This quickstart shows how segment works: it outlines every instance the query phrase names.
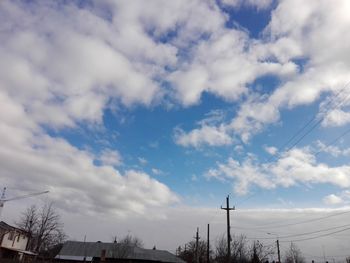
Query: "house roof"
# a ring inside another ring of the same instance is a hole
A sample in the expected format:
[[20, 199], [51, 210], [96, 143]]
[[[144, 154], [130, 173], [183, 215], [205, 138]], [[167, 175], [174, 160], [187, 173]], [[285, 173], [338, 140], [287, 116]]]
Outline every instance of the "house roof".
[[33, 255], [31, 256], [37, 255], [37, 253], [33, 253], [35, 252], [19, 249], [6, 247], [2, 247], [2, 249], [15, 251], [18, 252], [28, 255]]
[[6, 231], [10, 231], [14, 230], [19, 231], [23, 233], [27, 233], [27, 232], [19, 228], [12, 226], [8, 224], [3, 221], [0, 221], [0, 232]]
[[0, 230], [4, 230], [6, 231], [15, 229], [16, 228], [8, 224], [3, 221], [0, 221]]
[[66, 255], [58, 255], [54, 258], [64, 260], [77, 261], [81, 261], [90, 262], [94, 259], [91, 257], [78, 256]]
[[56, 258], [73, 257], [79, 258], [84, 257], [94, 258], [92, 257], [100, 258], [102, 250], [105, 250], [105, 254], [106, 258], [126, 258], [136, 260], [143, 260], [156, 262], [177, 263], [184, 263], [184, 261], [167, 251], [163, 250], [143, 249], [144, 248], [133, 247], [129, 246], [127, 253], [122, 256], [117, 254], [122, 248], [120, 244], [114, 243], [93, 242], [89, 242], [67, 241], [63, 246]]

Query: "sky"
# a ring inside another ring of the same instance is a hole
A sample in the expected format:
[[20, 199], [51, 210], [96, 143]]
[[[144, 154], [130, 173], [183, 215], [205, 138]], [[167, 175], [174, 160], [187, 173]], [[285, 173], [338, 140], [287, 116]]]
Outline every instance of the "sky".
[[[328, 260], [339, 260], [350, 250], [349, 233], [344, 230], [350, 217], [350, 145], [349, 141], [350, 125], [350, 34], [350, 2], [346, 0], [329, 1], [325, 0], [186, 0], [166, 1], [162, 0], [44, 1], [0, 1], [0, 187], [7, 187], [7, 197], [48, 190], [49, 194], [6, 203], [1, 218], [12, 223], [29, 204], [53, 201], [61, 214], [70, 239], [82, 240], [85, 234], [91, 240], [110, 241], [113, 235], [135, 234], [144, 240], [146, 246], [172, 250], [190, 240], [199, 226], [204, 237], [207, 222], [213, 225], [213, 237], [222, 235], [225, 231], [225, 213], [220, 208], [228, 194], [236, 210], [231, 214], [232, 232], [272, 242], [280, 236], [283, 252], [291, 240], [303, 249], [307, 258], [322, 260], [324, 249]], [[334, 230], [318, 233], [326, 234], [340, 230], [345, 231], [320, 237], [306, 233], [330, 228]], [[292, 233], [313, 240], [285, 237]]]

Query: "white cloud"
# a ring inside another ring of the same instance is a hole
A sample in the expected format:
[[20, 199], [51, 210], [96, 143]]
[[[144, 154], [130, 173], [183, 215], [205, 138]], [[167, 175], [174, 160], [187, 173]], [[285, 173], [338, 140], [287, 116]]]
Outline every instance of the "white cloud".
[[333, 126], [333, 127], [342, 126], [349, 123], [350, 121], [350, 112], [346, 112], [342, 110], [338, 109], [334, 109], [336, 110], [333, 110], [327, 114], [322, 122], [322, 125], [326, 127]]
[[144, 158], [142, 157], [138, 157], [138, 161], [139, 161], [141, 165], [145, 165], [149, 162]]
[[[160, 102], [165, 94], [172, 100], [177, 100], [183, 105], [187, 106], [199, 103], [203, 92], [208, 92], [229, 101], [237, 100], [248, 94], [248, 101], [241, 106], [237, 115], [231, 122], [224, 124], [229, 133], [237, 134], [246, 142], [267, 124], [278, 121], [280, 108], [312, 103], [324, 92], [334, 92], [346, 81], [349, 65], [347, 57], [348, 41], [335, 41], [343, 38], [350, 22], [347, 15], [348, 3], [342, 0], [337, 6], [323, 0], [320, 5], [313, 2], [282, 1], [273, 12], [263, 40], [252, 40], [246, 31], [225, 28], [226, 15], [212, 1], [149, 1], [146, 6], [142, 0], [131, 3], [117, 2], [94, 2], [93, 8], [78, 8], [74, 4], [60, 5], [56, 3], [33, 3], [27, 6], [23, 3], [6, 1], [1, 2], [2, 45], [0, 52], [2, 59], [0, 63], [0, 84], [13, 99], [25, 106], [26, 110], [36, 122], [58, 128], [75, 126], [78, 121], [101, 123], [104, 110], [111, 98], [127, 106], [134, 104], [148, 105]], [[283, 84], [270, 97], [258, 98], [247, 89], [257, 78], [271, 74], [281, 78]], [[211, 145], [225, 145], [233, 139], [216, 127], [204, 127], [207, 132], [194, 131], [195, 137], [209, 133], [220, 133], [221, 139]], [[246, 5], [254, 6], [259, 9], [268, 7], [272, 1], [223, 1], [229, 5], [237, 6]], [[328, 115], [324, 125], [341, 125], [347, 122], [347, 111], [340, 117], [335, 113]], [[169, 80], [173, 91], [162, 87], [156, 79]], [[293, 60], [304, 57], [306, 62], [302, 71]], [[175, 30], [176, 34], [165, 43], [159, 40]], [[322, 52], [330, 46], [334, 47], [328, 52]], [[207, 139], [197, 139], [203, 145]], [[298, 9], [303, 4], [303, 13]], [[165, 68], [172, 68], [170, 74]], [[12, 28], [17, 33], [12, 35]], [[182, 57], [181, 52], [188, 54]]]
[[152, 173], [155, 175], [159, 175], [163, 174], [163, 170], [162, 172], [161, 170], [156, 168], [152, 168]]
[[[166, 186], [142, 172], [130, 171], [122, 173], [108, 165], [97, 167], [93, 165], [94, 154], [77, 148], [62, 139], [49, 137], [41, 128], [41, 124], [56, 129], [75, 127], [80, 121], [101, 125], [104, 111], [111, 100], [128, 107], [135, 104], [148, 105], [162, 101], [164, 94], [186, 106], [199, 103], [203, 93], [208, 92], [228, 101], [236, 101], [247, 95], [247, 99], [233, 120], [226, 123], [201, 123], [200, 127], [188, 132], [180, 130], [175, 139], [179, 145], [199, 147], [206, 144], [216, 146], [232, 144], [236, 134], [246, 142], [265, 125], [279, 120], [279, 110], [313, 102], [326, 92], [335, 93], [348, 80], [349, 64], [349, 2], [345, 0], [334, 4], [329, 1], [302, 1], [288, 0], [279, 2], [262, 40], [252, 40], [246, 31], [225, 28], [226, 16], [213, 1], [174, 1], [136, 1], [132, 3], [120, 1], [94, 2], [91, 8], [79, 8], [72, 3], [40, 2], [0, 1], [0, 58], [0, 100], [2, 107], [0, 114], [2, 184], [22, 182], [27, 188], [48, 187], [52, 192], [51, 196], [67, 209], [78, 206], [83, 210], [99, 211], [103, 209], [122, 212], [141, 210], [150, 205], [167, 205], [177, 198]], [[312, 156], [304, 150], [290, 152], [276, 164], [257, 165], [252, 158], [241, 162], [232, 159], [210, 171], [210, 175], [228, 179], [237, 178], [240, 183], [236, 190], [242, 193], [253, 183], [263, 187], [288, 186], [300, 182], [327, 182], [343, 187], [349, 184], [348, 166], [330, 167], [324, 164], [318, 164]], [[259, 77], [270, 74], [280, 77], [282, 84], [269, 97], [249, 93], [249, 86]], [[346, 110], [340, 118], [330, 114], [324, 123], [341, 125], [347, 122]], [[270, 2], [250, 0], [248, 4], [264, 9]], [[159, 79], [170, 81], [170, 90], [160, 85]], [[168, 44], [160, 40], [176, 30], [175, 37], [169, 37]], [[302, 68], [298, 66], [294, 59], [306, 59]], [[105, 163], [117, 163], [117, 155], [113, 159], [105, 157]], [[272, 169], [272, 180], [266, 172], [268, 166]], [[107, 193], [107, 197], [98, 196], [95, 192]], [[63, 200], [71, 200], [72, 204], [65, 204]], [[240, 5], [243, 1], [230, 1]], [[236, 171], [240, 171], [245, 177], [240, 176]]]
[[241, 145], [236, 145], [234, 148], [235, 152], [239, 154], [242, 154], [244, 150], [244, 147]]
[[275, 155], [278, 151], [279, 150], [275, 147], [271, 146], [264, 146], [264, 150], [271, 155]]
[[212, 146], [216, 146], [231, 145], [234, 141], [229, 131], [225, 125], [220, 124], [225, 118], [225, 112], [221, 110], [213, 110], [205, 114], [205, 118], [197, 122], [197, 124], [199, 127], [188, 132], [186, 132], [180, 128], [174, 128], [174, 139], [177, 144], [186, 147], [192, 147], [199, 148], [206, 145]]
[[350, 148], [341, 148], [337, 146], [333, 145], [327, 145], [322, 142], [318, 140], [316, 143], [319, 150], [318, 152], [324, 152], [329, 154], [335, 157], [342, 156], [346, 156], [350, 155]]
[[209, 169], [206, 175], [210, 178], [217, 178], [223, 180], [229, 180], [234, 182], [234, 189], [237, 194], [246, 194], [251, 186], [255, 185], [265, 189], [270, 189], [278, 187], [290, 187], [299, 184], [307, 184], [328, 183], [343, 188], [348, 188], [350, 185], [350, 175], [349, 177], [350, 166], [346, 165], [332, 167], [324, 163], [317, 162], [315, 158], [306, 147], [302, 149], [294, 149], [284, 154], [277, 162], [267, 163], [258, 163], [252, 155], [241, 162], [229, 158], [226, 163], [218, 163], [216, 168]]
[[266, 103], [266, 99], [264, 97], [260, 98], [261, 97], [251, 96], [246, 103], [242, 104], [238, 112], [236, 117], [230, 123], [226, 125], [237, 134], [240, 135], [243, 142], [247, 143], [250, 139], [252, 135], [262, 130], [263, 128], [263, 123], [271, 123], [276, 122], [279, 118], [279, 113], [277, 108], [272, 104]]
[[336, 205], [340, 204], [344, 202], [342, 198], [336, 195], [332, 194], [327, 196], [323, 199], [323, 202], [327, 205]]
[[[0, 161], [2, 175], [0, 179], [0, 184], [33, 192], [39, 189], [46, 189], [50, 191], [48, 198], [57, 202], [58, 206], [64, 210], [82, 213], [109, 213], [123, 215], [131, 213], [144, 213], [147, 207], [160, 207], [177, 201], [178, 197], [166, 186], [141, 171], [126, 170], [122, 173], [106, 163], [102, 166], [94, 166], [95, 155], [89, 151], [81, 150], [73, 146], [63, 139], [50, 137], [30, 118], [22, 105], [0, 91], [0, 98], [2, 109], [0, 116]], [[115, 152], [105, 151], [100, 160], [115, 164], [119, 156]]]
[[225, 115], [226, 115], [225, 111], [216, 109], [217, 110], [212, 110], [209, 112], [205, 114], [205, 118], [199, 121], [198, 120], [198, 125], [205, 126], [203, 125], [213, 126], [219, 124], [225, 119]]
[[[292, 108], [302, 105], [314, 103], [323, 93], [337, 94], [348, 81], [348, 73], [350, 69], [349, 48], [350, 39], [348, 35], [344, 35], [350, 25], [350, 20], [347, 14], [350, 9], [349, 1], [344, 0], [335, 5], [327, 1], [302, 1], [287, 0], [278, 3], [276, 9], [272, 11], [271, 21], [265, 30], [265, 42], [256, 42], [251, 52], [257, 56], [263, 61], [269, 58], [285, 65], [298, 59], [302, 59], [301, 67], [297, 69], [296, 74], [290, 74], [286, 77], [282, 77], [281, 85], [267, 98], [262, 99], [256, 106], [248, 96], [248, 101], [242, 105], [237, 115], [230, 124], [237, 128], [237, 133], [244, 141], [248, 141], [252, 136], [263, 129], [267, 125], [279, 121], [279, 110], [285, 108]], [[324, 126], [339, 126], [348, 123], [348, 112], [337, 109], [327, 115], [323, 123]], [[264, 114], [259, 114], [259, 109], [263, 109]], [[340, 44], [339, 39], [343, 39]], [[303, 7], [301, 11], [299, 6]]]
[[324, 197], [323, 202], [327, 205], [345, 205], [350, 203], [350, 192], [349, 190], [345, 190], [341, 192], [336, 194], [331, 194]]
[[230, 6], [235, 8], [239, 8], [242, 6], [250, 6], [255, 7], [259, 10], [260, 9], [265, 9], [271, 6], [273, 0], [221, 0], [220, 2], [225, 5]]
[[[66, 4], [43, 2], [26, 3], [18, 1], [1, 1], [0, 6], [1, 41], [0, 54], [0, 96], [5, 114], [1, 115], [1, 138], [2, 142], [1, 159], [4, 176], [2, 184], [15, 184], [20, 182], [28, 188], [45, 187], [51, 189], [51, 197], [66, 209], [78, 206], [85, 211], [142, 211], [147, 205], [163, 205], [171, 203], [177, 198], [167, 187], [142, 172], [130, 171], [122, 173], [110, 166], [120, 164], [120, 153], [104, 151], [99, 158], [104, 165], [99, 167], [92, 163], [96, 157], [91, 152], [80, 150], [63, 139], [48, 136], [41, 127], [44, 126], [58, 130], [84, 123], [102, 125], [103, 113], [110, 101], [117, 101], [126, 107], [136, 104], [149, 105], [161, 99], [165, 92], [156, 79], [170, 79], [182, 104], [189, 105], [199, 101], [202, 92], [208, 91], [231, 100], [239, 98], [246, 90], [246, 84], [254, 80], [255, 75], [281, 71], [284, 65], [256, 63], [255, 57], [243, 52], [249, 41], [248, 35], [238, 30], [224, 30], [225, 16], [216, 5], [208, 1], [182, 1], [174, 2], [152, 1], [146, 4], [142, 1], [126, 4], [122, 2], [96, 2], [89, 8], [79, 7], [72, 3]], [[231, 144], [232, 140], [223, 127], [213, 127], [207, 126], [182, 140], [182, 144], [200, 145], [206, 142], [216, 145]], [[175, 38], [166, 43], [158, 40], [178, 26]], [[195, 87], [185, 88], [187, 75], [196, 77]], [[189, 58], [178, 61], [178, 49], [188, 50]], [[167, 75], [166, 67], [174, 68], [174, 73]], [[104, 192], [108, 197], [96, 196], [96, 192]], [[242, 77], [237, 80], [232, 77], [233, 72]], [[189, 47], [195, 42], [199, 43], [198, 47]], [[211, 36], [204, 42], [203, 35]], [[68, 204], [63, 200], [76, 200]], [[208, 49], [212, 51], [206, 55]]]
[[[119, 45], [122, 41], [128, 41], [136, 43], [117, 33], [117, 28], [107, 20], [95, 14], [89, 9], [80, 9], [72, 4], [61, 5], [54, 3], [34, 3], [26, 5], [19, 2], [1, 1], [1, 20], [2, 28], [0, 36], [2, 43], [0, 54], [2, 58], [0, 65], [0, 86], [12, 97], [24, 105], [30, 116], [40, 123], [49, 124], [55, 127], [74, 126], [76, 121], [82, 121], [101, 122], [103, 111], [110, 97], [116, 98], [126, 105], [137, 103], [148, 105], [154, 100], [160, 87], [152, 78], [160, 72], [153, 66], [153, 74], [148, 62], [143, 61], [141, 57], [137, 58], [139, 64], [130, 61], [137, 59], [129, 57]], [[166, 45], [157, 44], [148, 38], [152, 45], [149, 49], [156, 54], [160, 54], [167, 59], [154, 56], [152, 62], [158, 65], [161, 61], [165, 60], [171, 63], [176, 60], [175, 49]], [[16, 34], [11, 33], [15, 30]]]
[[186, 147], [190, 146], [198, 148], [204, 145], [217, 146], [229, 145], [233, 143], [233, 141], [229, 134], [228, 135], [223, 126], [217, 127], [204, 125], [199, 128], [193, 130], [188, 133], [185, 132], [181, 129], [175, 129], [175, 142], [180, 145]]
[[234, 101], [239, 99], [243, 95], [248, 93], [248, 86], [254, 82], [254, 80], [263, 75], [270, 74], [281, 76], [288, 76], [294, 74], [297, 68], [295, 64], [290, 61], [277, 63], [269, 61], [265, 58], [260, 57], [260, 54], [256, 51], [255, 44], [244, 31], [233, 29], [227, 29], [219, 28], [217, 31], [212, 33], [210, 38], [206, 41], [201, 41], [193, 50], [191, 54], [192, 56], [189, 62], [182, 65], [173, 73], [169, 76], [169, 80], [173, 83], [177, 92], [180, 101], [186, 106], [198, 103], [203, 92], [209, 92], [222, 98], [229, 101]]
[[[346, 0], [339, 2], [336, 6], [324, 0], [319, 4], [314, 1], [280, 1], [272, 15], [263, 40], [251, 39], [246, 31], [225, 28], [226, 15], [213, 1], [159, 1], [153, 0], [145, 4], [142, 0], [127, 4], [122, 1], [93, 2], [92, 8], [79, 8], [73, 4], [61, 5], [54, 3], [35, 3], [27, 4], [15, 1], [1, 1], [1, 41], [0, 84], [12, 98], [25, 106], [26, 110], [36, 122], [58, 128], [76, 125], [80, 120], [99, 124], [102, 120], [103, 112], [111, 98], [125, 105], [138, 104], [147, 105], [160, 102], [165, 94], [172, 100], [177, 100], [183, 105], [187, 106], [199, 103], [203, 92], [208, 92], [229, 101], [236, 100], [249, 93], [248, 88], [258, 77], [271, 74], [281, 78], [283, 84], [270, 97], [259, 100], [255, 95], [242, 106], [234, 120], [228, 126], [245, 141], [269, 124], [278, 121], [280, 108], [312, 103], [324, 92], [334, 92], [346, 81], [349, 68], [347, 33], [349, 5]], [[247, 1], [233, 0], [222, 3], [238, 7], [242, 5], [254, 6], [259, 9], [269, 7], [272, 1]], [[343, 112], [342, 119], [331, 113], [325, 123], [341, 125], [347, 122], [347, 112]], [[168, 80], [173, 91], [161, 86], [157, 79]], [[298, 67], [294, 59], [303, 58], [306, 62], [302, 69]], [[165, 43], [160, 40], [175, 30], [176, 34]], [[172, 68], [170, 74], [165, 68]], [[303, 12], [299, 11], [302, 4]]]
[[122, 158], [119, 152], [115, 150], [108, 149], [104, 149], [106, 150], [103, 150], [99, 158], [100, 161], [105, 165], [118, 166], [122, 164]]
[[225, 164], [221, 163], [217, 163], [217, 168], [210, 169], [206, 174], [208, 178], [215, 178], [221, 180], [235, 181], [234, 189], [237, 194], [245, 194], [248, 192], [250, 185], [257, 185], [264, 188], [274, 188], [275, 184], [264, 174], [260, 170], [260, 168], [254, 165], [252, 159], [248, 159], [242, 164], [235, 160], [230, 157]]
[[262, 130], [263, 128], [263, 123], [271, 123], [277, 121], [279, 118], [279, 111], [275, 106], [266, 102], [266, 96], [258, 97], [256, 95], [250, 97], [247, 102], [242, 105], [236, 117], [228, 122], [217, 123], [217, 121], [208, 125], [206, 121], [206, 118], [200, 122], [201, 127], [193, 129], [187, 133], [180, 129], [175, 130], [175, 140], [177, 144], [184, 146], [189, 146], [198, 147], [204, 145], [215, 146], [219, 146], [232, 144], [235, 140], [236, 135], [240, 135], [241, 139], [244, 143], [248, 143], [252, 135]]

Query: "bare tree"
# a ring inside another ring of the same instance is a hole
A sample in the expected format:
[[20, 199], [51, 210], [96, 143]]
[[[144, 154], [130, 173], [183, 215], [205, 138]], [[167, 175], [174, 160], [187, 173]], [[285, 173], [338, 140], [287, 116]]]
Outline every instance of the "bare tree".
[[113, 239], [115, 245], [113, 251], [112, 251], [114, 259], [115, 258], [127, 258], [132, 252], [135, 247], [140, 247], [141, 249], [144, 245], [143, 246], [143, 241], [139, 238], [138, 237], [128, 234], [118, 241], [116, 235]]
[[[196, 262], [196, 256], [197, 250], [196, 245], [196, 241], [192, 240], [181, 247], [181, 246], [177, 249], [178, 253], [178, 256], [185, 261], [189, 263], [193, 262], [192, 263]], [[205, 241], [199, 241], [198, 244], [198, 258], [200, 263], [206, 263], [207, 261], [207, 242]], [[211, 256], [212, 252], [210, 249], [209, 253]]]
[[[233, 236], [233, 240], [231, 242], [231, 256], [230, 261], [233, 262], [247, 262], [248, 260], [248, 255], [246, 238], [243, 234], [239, 236]], [[224, 235], [217, 239], [215, 249], [215, 261], [219, 263], [226, 263], [227, 261], [227, 243], [226, 236]]]
[[246, 262], [248, 261], [248, 257], [247, 255], [248, 253], [246, 237], [243, 235], [239, 235], [241, 236], [233, 236], [233, 240], [231, 243], [231, 251], [234, 262]]
[[257, 240], [255, 240], [251, 245], [250, 250], [249, 248], [250, 261], [253, 263], [259, 263], [263, 262], [268, 261], [269, 257], [273, 255], [274, 255], [274, 250], [273, 246], [269, 245], [265, 245], [259, 241]]
[[138, 247], [143, 248], [144, 246], [143, 241], [139, 238], [137, 236], [133, 236], [129, 234], [128, 234], [122, 238], [119, 242], [119, 243], [135, 247]]
[[51, 248], [58, 244], [63, 242], [66, 237], [63, 230], [63, 224], [61, 220], [60, 216], [53, 206], [53, 203], [46, 203], [39, 209], [34, 205], [28, 208], [27, 210], [23, 212], [19, 222], [16, 223], [18, 227], [28, 232], [30, 237], [30, 240], [28, 245], [28, 249], [37, 252], [42, 252]]
[[16, 222], [15, 224], [21, 229], [27, 232], [29, 237], [29, 240], [27, 245], [27, 249], [30, 250], [34, 250], [35, 246], [34, 234], [35, 234], [37, 226], [38, 218], [38, 211], [37, 206], [33, 205], [29, 207], [21, 214], [21, 216], [20, 221]]
[[304, 257], [303, 257], [300, 249], [293, 243], [292, 242], [289, 248], [286, 252], [285, 257], [285, 262], [288, 263], [304, 263], [305, 261]]
[[215, 261], [219, 263], [226, 263], [227, 261], [227, 243], [226, 236], [222, 235], [221, 237], [216, 240], [215, 249]]

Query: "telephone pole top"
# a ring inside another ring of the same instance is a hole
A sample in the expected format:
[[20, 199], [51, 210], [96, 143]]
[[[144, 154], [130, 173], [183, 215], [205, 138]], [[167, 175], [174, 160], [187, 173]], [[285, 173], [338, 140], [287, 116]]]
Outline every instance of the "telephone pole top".
[[235, 210], [235, 207], [230, 208], [229, 203], [229, 194], [226, 199], [226, 207], [222, 207], [221, 205], [221, 209], [226, 210], [227, 216], [227, 251], [227, 258], [228, 262], [230, 262], [231, 254], [231, 250], [230, 243], [232, 239], [231, 240], [230, 229], [230, 212], [231, 210]]
[[200, 240], [199, 233], [199, 229], [197, 226], [196, 237], [195, 235], [196, 243], [195, 258], [195, 262], [198, 263], [199, 263], [199, 238]]

